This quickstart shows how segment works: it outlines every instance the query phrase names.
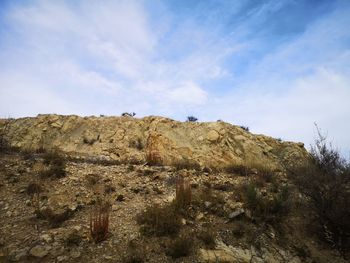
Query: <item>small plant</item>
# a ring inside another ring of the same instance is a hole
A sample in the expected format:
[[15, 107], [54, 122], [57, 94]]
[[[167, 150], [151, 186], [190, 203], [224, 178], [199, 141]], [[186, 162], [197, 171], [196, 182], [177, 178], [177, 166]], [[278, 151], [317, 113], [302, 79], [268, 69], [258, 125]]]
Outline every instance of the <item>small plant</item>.
[[47, 220], [52, 227], [59, 227], [63, 222], [67, 220], [73, 215], [73, 211], [67, 209], [56, 211], [55, 211], [50, 208], [40, 209], [39, 207], [39, 203], [38, 201], [38, 206], [36, 210], [36, 214], [37, 218]]
[[198, 237], [201, 241], [202, 240], [206, 247], [210, 249], [214, 249], [216, 241], [215, 243], [215, 241], [216, 235], [213, 229], [208, 227], [209, 228], [203, 229], [200, 233], [199, 231]]
[[283, 215], [288, 214], [290, 205], [289, 196], [289, 192], [288, 187], [282, 187], [282, 191], [269, 197], [262, 196], [256, 189], [256, 187], [253, 183], [245, 186], [244, 198], [246, 205], [251, 211], [254, 217], [263, 221], [270, 222], [277, 222], [281, 219]]
[[56, 151], [52, 151], [54, 152], [48, 152], [43, 155], [43, 163], [48, 166], [48, 169], [42, 169], [40, 173], [39, 173], [41, 177], [53, 177], [60, 178], [65, 176], [66, 174], [65, 168], [66, 164], [66, 162], [63, 156]]
[[198, 121], [198, 118], [197, 118], [193, 116], [188, 116], [187, 118], [187, 122], [194, 122]]
[[191, 235], [187, 234], [188, 235], [181, 235], [170, 242], [167, 248], [166, 253], [169, 257], [170, 256], [175, 259], [176, 258], [184, 257], [190, 255], [194, 243], [193, 238]]
[[190, 182], [188, 180], [181, 176], [180, 175], [177, 179], [176, 184], [176, 194], [175, 201], [174, 201], [177, 208], [185, 208], [189, 206], [191, 202], [192, 197], [191, 188]]
[[105, 194], [110, 194], [116, 191], [116, 187], [110, 184], [109, 184], [105, 185], [105, 186], [104, 190]]
[[249, 127], [245, 126], [240, 126], [240, 128], [248, 132], [249, 132]]
[[95, 205], [91, 208], [90, 213], [90, 234], [95, 243], [98, 243], [103, 241], [107, 238], [109, 226], [109, 222], [110, 204], [107, 202], [102, 200], [98, 200]]
[[66, 247], [78, 246], [82, 241], [82, 236], [77, 233], [77, 231], [74, 231], [70, 233], [67, 238], [66, 238], [64, 243]]
[[160, 155], [158, 151], [154, 151], [155, 150], [151, 151], [147, 151], [146, 156], [147, 163], [148, 165], [157, 166], [161, 166], [163, 163], [162, 157]]
[[83, 142], [84, 144], [93, 145], [97, 140], [93, 138], [92, 139], [84, 138], [83, 137]]
[[233, 163], [225, 167], [225, 170], [227, 173], [234, 174], [243, 176], [247, 176], [251, 171], [250, 170], [250, 168], [243, 164], [239, 164]]
[[175, 207], [173, 205], [169, 205], [162, 207], [158, 205], [153, 205], [148, 207], [145, 211], [141, 212], [137, 217], [138, 224], [142, 225], [140, 229], [141, 233], [148, 235], [162, 236], [173, 235], [178, 233], [181, 227], [181, 223], [180, 218], [176, 211]]
[[129, 147], [135, 148], [136, 149], [140, 151], [143, 149], [144, 149], [144, 145], [139, 137], [138, 139], [137, 137], [137, 140], [131, 140], [129, 143]]
[[173, 164], [177, 171], [178, 170], [184, 170], [182, 169], [191, 170], [195, 170], [199, 171], [201, 168], [199, 163], [195, 161], [187, 159], [182, 159], [177, 161]]
[[126, 254], [123, 259], [123, 262], [126, 263], [142, 263], [145, 261], [145, 257], [144, 252], [143, 245], [138, 243], [136, 240], [132, 240], [128, 242], [128, 244]]
[[97, 184], [100, 180], [100, 176], [96, 174], [88, 174], [86, 177], [88, 185], [91, 186], [93, 186]]
[[32, 195], [41, 193], [42, 191], [42, 187], [36, 182], [32, 182], [27, 186], [26, 191], [27, 194], [32, 196]]
[[125, 112], [121, 114], [121, 116], [126, 117], [133, 117], [137, 114], [134, 112], [129, 112], [131, 113], [127, 112]]

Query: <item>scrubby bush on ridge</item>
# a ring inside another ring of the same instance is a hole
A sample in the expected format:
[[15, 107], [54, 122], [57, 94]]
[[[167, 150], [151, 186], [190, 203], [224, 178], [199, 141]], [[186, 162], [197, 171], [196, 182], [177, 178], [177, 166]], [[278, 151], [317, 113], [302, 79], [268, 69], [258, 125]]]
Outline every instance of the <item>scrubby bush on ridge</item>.
[[315, 140], [315, 145], [311, 146], [310, 158], [297, 167], [289, 169], [289, 176], [295, 182], [299, 189], [307, 199], [307, 203], [314, 215], [317, 223], [320, 230], [322, 239], [326, 240], [339, 250], [344, 256], [350, 247], [350, 211], [349, 207], [350, 203], [350, 163], [340, 156], [339, 151], [333, 148], [331, 144], [327, 142], [326, 137], [321, 134], [317, 127], [318, 135], [318, 139]]

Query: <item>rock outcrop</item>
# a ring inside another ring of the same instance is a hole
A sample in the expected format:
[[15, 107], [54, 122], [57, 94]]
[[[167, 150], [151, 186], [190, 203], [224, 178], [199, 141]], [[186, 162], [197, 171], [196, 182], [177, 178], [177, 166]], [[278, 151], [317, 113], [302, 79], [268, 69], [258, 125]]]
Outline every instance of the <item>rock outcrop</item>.
[[167, 118], [150, 116], [141, 119], [130, 117], [81, 117], [73, 115], [66, 116], [58, 115], [39, 115], [34, 117], [0, 120], [0, 133], [12, 146], [24, 149], [35, 149], [40, 148], [51, 149], [56, 148], [71, 156], [80, 157], [99, 158], [113, 160], [127, 160], [144, 161], [150, 156], [156, 156], [164, 165], [170, 165], [183, 160], [195, 162], [204, 167], [218, 167], [233, 163], [239, 163], [245, 160], [258, 160], [279, 168], [284, 164], [305, 158], [307, 153], [302, 143], [284, 142], [268, 136], [252, 134], [237, 126], [220, 121], [216, 122], [179, 122]]

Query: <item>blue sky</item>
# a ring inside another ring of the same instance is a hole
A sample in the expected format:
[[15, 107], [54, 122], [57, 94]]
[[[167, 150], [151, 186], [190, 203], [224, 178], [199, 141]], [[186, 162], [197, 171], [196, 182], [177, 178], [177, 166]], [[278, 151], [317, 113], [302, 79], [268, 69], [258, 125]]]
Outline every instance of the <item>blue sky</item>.
[[178, 120], [185, 120], [187, 115], [193, 115], [202, 121], [215, 121], [219, 119], [235, 124], [249, 126], [253, 133], [262, 133], [287, 140], [302, 141], [309, 145], [315, 137], [314, 121], [318, 124], [334, 144], [348, 157], [350, 149], [350, 1], [322, 0], [254, 0], [198, 1], [194, 0], [142, 1], [63, 1], [28, 0], [11, 1], [1, 0], [0, 5], [0, 117], [34, 116], [40, 113], [91, 115], [120, 115], [123, 111], [136, 112], [138, 117], [150, 115], [162, 115]]

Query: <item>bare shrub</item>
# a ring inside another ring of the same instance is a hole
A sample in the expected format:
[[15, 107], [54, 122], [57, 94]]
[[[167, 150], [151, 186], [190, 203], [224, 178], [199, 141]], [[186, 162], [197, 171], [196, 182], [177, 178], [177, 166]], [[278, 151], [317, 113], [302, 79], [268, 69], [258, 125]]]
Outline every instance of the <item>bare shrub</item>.
[[176, 196], [174, 202], [177, 208], [185, 208], [189, 206], [191, 202], [192, 198], [191, 187], [189, 180], [181, 176], [180, 175], [177, 179], [176, 184]]
[[163, 160], [159, 152], [155, 150], [150, 150], [146, 152], [146, 160], [148, 165], [157, 166], [162, 166], [163, 164]]
[[296, 167], [289, 169], [289, 176], [295, 182], [299, 189], [307, 199], [307, 203], [314, 214], [318, 227], [321, 231], [321, 238], [329, 243], [340, 251], [345, 257], [345, 252], [350, 250], [350, 212], [349, 208], [350, 200], [350, 162], [341, 157], [339, 151], [333, 148], [331, 144], [327, 142], [326, 137], [322, 135], [317, 126], [318, 137], [315, 141], [315, 145], [311, 147], [311, 157], [303, 163]]
[[98, 200], [95, 205], [91, 208], [90, 213], [90, 234], [95, 243], [98, 243], [103, 241], [107, 238], [109, 227], [110, 203], [104, 200]]

